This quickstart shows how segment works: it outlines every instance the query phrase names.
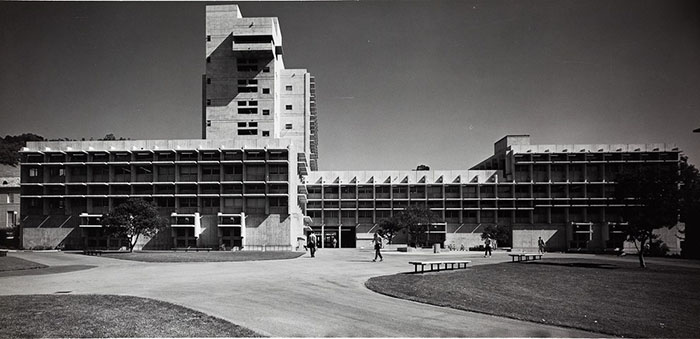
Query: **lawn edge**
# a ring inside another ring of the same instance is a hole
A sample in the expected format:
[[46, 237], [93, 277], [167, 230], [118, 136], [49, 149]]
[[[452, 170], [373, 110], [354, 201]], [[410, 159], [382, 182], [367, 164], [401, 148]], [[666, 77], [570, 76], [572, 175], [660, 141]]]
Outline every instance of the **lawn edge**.
[[[390, 275], [379, 276], [371, 277], [362, 284], [369, 290], [375, 293], [397, 299], [409, 301], [439, 307], [444, 307], [462, 311], [470, 312], [485, 315], [510, 319], [514, 320], [523, 321], [535, 324], [545, 325], [563, 328], [579, 330], [594, 333], [612, 336], [613, 337], [624, 337], [626, 336], [605, 332], [601, 332], [579, 327], [559, 324], [551, 323], [545, 323], [519, 318], [512, 316], [492, 313], [479, 310], [475, 310], [464, 308], [456, 307], [449, 305], [445, 305], [417, 299], [410, 297], [402, 297], [375, 290], [369, 286], [370, 282], [373, 278], [393, 276]], [[399, 274], [407, 274], [405, 273], [396, 273]], [[415, 273], [407, 273], [411, 275]]]
[[22, 260], [40, 266], [29, 267], [7, 270], [0, 270], [0, 272], [12, 272], [30, 270], [43, 269], [51, 267], [52, 266], [43, 264], [37, 262], [22, 258], [14, 257], [16, 256], [10, 256], [13, 258]]
[[[239, 337], [242, 338], [259, 338], [272, 337], [270, 334], [248, 328], [204, 311], [199, 310], [194, 308], [176, 303], [155, 298], [126, 294], [112, 294], [90, 293], [71, 293], [67, 294], [50, 293], [28, 294], [16, 294], [0, 295], [0, 297], [33, 296], [54, 296], [58, 295], [63, 296], [106, 296], [127, 297], [150, 300], [159, 302], [169, 306], [174, 306], [186, 309], [187, 310], [200, 313], [205, 315], [227, 323], [239, 328], [252, 332], [258, 336]], [[218, 337], [221, 338], [229, 338], [227, 337]]]

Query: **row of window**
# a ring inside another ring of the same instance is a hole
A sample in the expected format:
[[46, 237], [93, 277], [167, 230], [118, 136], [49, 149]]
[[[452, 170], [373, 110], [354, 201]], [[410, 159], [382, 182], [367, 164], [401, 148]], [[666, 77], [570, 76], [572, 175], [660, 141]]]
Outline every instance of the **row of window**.
[[[512, 211], [494, 210], [455, 210], [433, 211], [438, 222], [489, 223], [509, 224], [516, 223], [554, 223], [577, 222], [620, 222], [620, 208], [582, 208], [578, 207], [572, 208], [562, 208], [540, 208], [533, 211], [519, 210]], [[392, 216], [392, 211], [350, 210], [344, 211], [307, 211], [307, 215], [312, 218], [312, 225], [336, 225], [339, 221], [350, 224], [363, 223], [377, 223]], [[393, 211], [394, 215], [399, 211]]]
[[608, 152], [604, 153], [600, 153], [540, 153], [526, 154], [520, 153], [513, 156], [516, 163], [521, 162], [535, 162], [584, 161], [602, 161], [647, 160], [661, 160], [678, 161], [678, 152]]
[[277, 150], [261, 150], [218, 150], [156, 151], [137, 151], [129, 152], [125, 151], [103, 152], [71, 152], [65, 153], [61, 152], [41, 154], [37, 153], [26, 153], [22, 154], [22, 163], [53, 163], [76, 162], [140, 162], [163, 161], [207, 161], [230, 160], [287, 160], [288, 156], [288, 151], [283, 149]]
[[283, 184], [273, 185], [256, 184], [234, 185], [225, 185], [221, 186], [215, 185], [184, 185], [157, 185], [153, 186], [149, 185], [116, 185], [108, 186], [104, 185], [86, 186], [71, 186], [67, 187], [55, 186], [42, 187], [36, 186], [26, 187], [22, 189], [22, 196], [61, 195], [75, 195], [79, 196], [86, 195], [131, 195], [176, 194], [240, 194], [244, 195], [257, 194], [288, 194], [288, 186]]
[[410, 198], [415, 199], [470, 198], [491, 198], [495, 197], [504, 198], [526, 198], [567, 197], [578, 198], [589, 197], [594, 198], [598, 197], [613, 196], [615, 191], [615, 184], [590, 183], [588, 184], [515, 185], [512, 184], [489, 185], [410, 185], [394, 186], [386, 185], [366, 186], [362, 185], [332, 186], [306, 185], [307, 197], [311, 199], [353, 199], [357, 198], [370, 199]]
[[[213, 197], [159, 197], [151, 199], [160, 209], [177, 209], [181, 214], [185, 211], [192, 212], [198, 211], [213, 213], [219, 212], [228, 213], [239, 213], [244, 212], [248, 214], [255, 213], [259, 214], [268, 212], [272, 214], [282, 213], [286, 215], [288, 206], [288, 198], [284, 196], [276, 196], [272, 197], [247, 197], [237, 198], [227, 197], [223, 198]], [[24, 198], [23, 205], [23, 214], [34, 213], [41, 213], [40, 209], [46, 208], [50, 214], [77, 213], [107, 213], [109, 208], [109, 198], [84, 198], [71, 198], [68, 205], [65, 199], [46, 199]], [[123, 198], [112, 198], [112, 206], [117, 206], [127, 200]]]

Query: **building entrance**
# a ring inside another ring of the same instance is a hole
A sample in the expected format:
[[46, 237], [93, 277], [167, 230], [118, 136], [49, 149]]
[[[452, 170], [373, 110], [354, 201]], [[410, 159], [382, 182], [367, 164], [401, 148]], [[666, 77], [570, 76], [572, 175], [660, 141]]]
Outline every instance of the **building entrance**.
[[341, 238], [340, 247], [343, 248], [355, 248], [356, 246], [356, 228], [354, 227], [341, 227]]
[[[323, 248], [356, 248], [356, 235], [354, 226], [312, 226], [312, 230], [317, 236], [319, 242], [318, 247]], [[335, 247], [333, 244], [333, 239], [335, 239]]]

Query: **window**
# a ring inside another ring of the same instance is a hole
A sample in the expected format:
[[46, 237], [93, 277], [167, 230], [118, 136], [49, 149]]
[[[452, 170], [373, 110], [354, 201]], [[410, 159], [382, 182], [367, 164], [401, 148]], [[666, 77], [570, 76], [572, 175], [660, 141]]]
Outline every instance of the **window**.
[[285, 125], [285, 129], [292, 129], [293, 127], [294, 126], [290, 123], [286, 124]]
[[240, 72], [258, 71], [257, 59], [240, 59], [236, 60], [238, 61], [237, 70]]
[[238, 114], [257, 114], [258, 110], [258, 109], [254, 107], [250, 107], [248, 108], [238, 108]]
[[263, 109], [262, 114], [264, 115], [268, 115], [270, 114], [270, 110], [268, 109]]
[[285, 105], [285, 109], [288, 110], [292, 110], [292, 105]]
[[207, 78], [206, 82], [208, 83], [206, 84], [211, 84], [211, 78]]
[[257, 114], [258, 110], [256, 106], [258, 102], [254, 100], [252, 101], [238, 101], [237, 104], [239, 108], [238, 109], [238, 114]]
[[211, 127], [211, 120], [207, 120], [206, 123], [206, 125], [207, 127]]
[[238, 135], [257, 135], [257, 129], [238, 129]]
[[269, 131], [262, 131], [262, 136], [265, 137], [269, 137]]
[[206, 105], [209, 106], [213, 103], [212, 102], [211, 99], [207, 99], [206, 101]]
[[210, 63], [211, 61], [211, 57], [207, 57], [206, 60], [207, 63]]
[[263, 94], [269, 94], [270, 92], [269, 88], [263, 88], [262, 91]]
[[257, 135], [258, 131], [256, 127], [258, 126], [258, 122], [238, 122], [237, 126], [239, 127], [238, 132], [237, 130], [238, 135]]
[[285, 91], [291, 91], [293, 90], [293, 86], [291, 85], [286, 85], [285, 89], [287, 90]]
[[206, 41], [209, 41], [207, 42], [211, 41], [211, 35], [207, 35], [206, 37]]
[[29, 176], [32, 177], [37, 177], [38, 175], [38, 169], [36, 168], [30, 168], [29, 171]]
[[238, 92], [243, 93], [257, 92], [257, 84], [258, 84], [257, 80], [253, 79], [241, 79], [237, 81], [238, 87]]

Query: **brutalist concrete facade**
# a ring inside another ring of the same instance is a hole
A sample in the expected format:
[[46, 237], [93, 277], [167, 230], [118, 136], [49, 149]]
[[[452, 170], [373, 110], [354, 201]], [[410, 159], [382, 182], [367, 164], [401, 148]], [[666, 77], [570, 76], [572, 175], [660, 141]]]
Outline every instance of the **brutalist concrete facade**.
[[[306, 231], [310, 229], [319, 234], [322, 247], [367, 247], [380, 221], [412, 205], [426, 206], [440, 219], [431, 227], [428, 242], [472, 246], [481, 244], [480, 234], [487, 225], [505, 226], [512, 230], [512, 248], [533, 249], [541, 236], [552, 250], [600, 250], [623, 247], [620, 211], [625, 206], [614, 198], [615, 176], [623, 170], [643, 166], [678, 166], [680, 150], [674, 145], [661, 144], [625, 145], [531, 145], [529, 135], [509, 135], [495, 143], [494, 155], [468, 170], [440, 171], [317, 171], [318, 143], [314, 77], [304, 69], [285, 69], [279, 21], [275, 18], [245, 18], [236, 5], [213, 5], [206, 8], [206, 73], [202, 78], [202, 139], [80, 142], [30, 142], [22, 153], [22, 234], [24, 247], [106, 248], [122, 246], [121, 242], [104, 236], [100, 226], [100, 217], [131, 196], [155, 201], [163, 215], [170, 218], [170, 227], [153, 239], [144, 239], [138, 248], [210, 247], [295, 250], [303, 245]], [[674, 228], [663, 239], [674, 252], [681, 248]]]

